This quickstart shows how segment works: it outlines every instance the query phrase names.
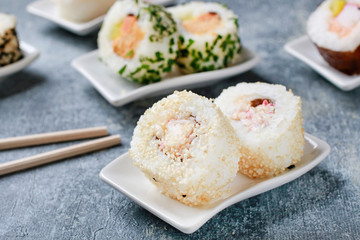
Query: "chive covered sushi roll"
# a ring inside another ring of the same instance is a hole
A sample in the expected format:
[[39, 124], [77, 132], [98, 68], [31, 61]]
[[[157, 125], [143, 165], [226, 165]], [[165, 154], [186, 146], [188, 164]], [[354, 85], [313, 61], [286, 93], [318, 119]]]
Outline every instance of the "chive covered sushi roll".
[[238, 160], [241, 156], [238, 148], [238, 139], [229, 122], [211, 100], [191, 92], [183, 91], [174, 93], [156, 103], [141, 116], [134, 131], [129, 152], [134, 164], [139, 167], [149, 180], [153, 183], [166, 195], [190, 206], [197, 206], [211, 203], [225, 196], [230, 182], [234, 179], [238, 170]]
[[105, 18], [98, 36], [99, 57], [112, 71], [131, 81], [145, 84], [159, 81], [172, 71], [175, 62], [177, 46], [175, 42], [178, 36], [176, 24], [171, 16], [162, 6], [152, 5], [139, 1], [123, 0], [115, 3], [108, 12]]
[[334, 68], [348, 75], [360, 74], [360, 0], [325, 0], [310, 16], [307, 23], [307, 29], [308, 35], [317, 48], [322, 57]]
[[240, 159], [239, 164], [239, 171], [253, 178], [269, 177], [281, 173], [287, 168], [293, 165], [300, 161], [303, 154], [304, 142], [304, 133], [302, 125], [301, 101], [300, 97], [294, 96], [291, 91], [287, 91], [285, 87], [280, 85], [274, 85], [263, 83], [239, 83], [237, 86], [230, 87], [222, 92], [215, 100], [215, 104], [217, 104], [230, 121], [239, 138], [242, 143], [241, 147], [247, 148], [249, 157]]
[[186, 4], [175, 6], [168, 9], [177, 22], [180, 36], [178, 42], [179, 48], [177, 62], [181, 70], [186, 73], [190, 73], [206, 71], [227, 67], [242, 59], [240, 54], [242, 47], [238, 33], [238, 19], [234, 12], [229, 9], [225, 6], [218, 3], [192, 2]]
[[18, 60], [22, 57], [22, 53], [20, 49], [19, 41], [17, 37], [16, 28], [16, 18], [15, 16], [3, 13], [0, 13], [0, 67], [3, 66], [10, 64], [17, 61]]
[[97, 17], [104, 15], [116, 0], [100, 0], [102, 1], [96, 0], [52, 0], [56, 5], [56, 11], [59, 16], [67, 20], [74, 22], [86, 22], [91, 20]]

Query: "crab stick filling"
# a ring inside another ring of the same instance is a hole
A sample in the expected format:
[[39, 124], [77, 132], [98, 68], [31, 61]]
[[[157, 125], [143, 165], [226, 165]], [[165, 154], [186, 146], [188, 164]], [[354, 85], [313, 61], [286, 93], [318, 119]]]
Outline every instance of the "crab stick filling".
[[236, 111], [232, 114], [231, 118], [232, 120], [241, 121], [242, 124], [247, 127], [249, 131], [253, 131], [259, 129], [267, 127], [270, 123], [271, 119], [272, 119], [275, 112], [275, 104], [269, 99], [263, 99], [257, 98], [259, 99], [254, 99], [250, 101], [245, 101], [242, 99], [238, 100], [235, 105], [237, 106]]
[[164, 127], [159, 127], [160, 131], [158, 131], [155, 138], [158, 144], [160, 151], [164, 153], [168, 157], [174, 160], [182, 162], [183, 160], [191, 157], [190, 148], [193, 141], [197, 136], [196, 129], [199, 125], [194, 116], [187, 119], [172, 119], [168, 121]]
[[221, 19], [219, 15], [217, 13], [213, 12], [210, 12], [203, 14], [195, 18], [187, 20], [184, 20], [182, 23], [183, 27], [189, 32], [193, 34], [197, 34], [199, 35], [206, 34], [213, 31], [221, 25]]
[[334, 17], [330, 20], [329, 25], [329, 31], [334, 32], [340, 37], [340, 38], [345, 37], [351, 33], [360, 20], [360, 7], [358, 4], [352, 3], [346, 3], [346, 1], [342, 0], [335, 0], [331, 3], [330, 7]]
[[123, 21], [116, 25], [111, 35], [113, 51], [118, 55], [124, 58], [131, 59], [135, 56], [135, 51], [140, 42], [144, 38], [144, 34], [139, 26], [137, 21], [137, 17], [131, 14], [130, 14], [125, 17]]

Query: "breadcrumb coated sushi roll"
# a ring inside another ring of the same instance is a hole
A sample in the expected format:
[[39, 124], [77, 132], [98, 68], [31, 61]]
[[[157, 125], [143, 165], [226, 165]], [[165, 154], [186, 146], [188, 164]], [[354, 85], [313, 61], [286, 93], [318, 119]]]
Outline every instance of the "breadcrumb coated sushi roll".
[[212, 101], [191, 92], [184, 91], [174, 93], [156, 103], [141, 116], [134, 131], [131, 143], [130, 155], [135, 165], [141, 169], [150, 181], [154, 183], [163, 193], [185, 204], [192, 206], [204, 205], [222, 198], [227, 190], [227, 186], [236, 176], [238, 169], [238, 160], [241, 156], [238, 147], [238, 139], [229, 122]]
[[77, 22], [86, 22], [105, 14], [107, 11], [116, 0], [59, 0], [51, 0], [56, 3], [56, 8], [57, 14], [61, 17], [70, 21]]
[[249, 157], [240, 159], [239, 164], [239, 168], [240, 172], [254, 178], [267, 177], [276, 175], [283, 172], [288, 167], [295, 164], [300, 161], [303, 154], [304, 142], [304, 133], [302, 125], [301, 100], [290, 91], [286, 91], [286, 87], [279, 85], [274, 85], [263, 83], [239, 83], [238, 85], [229, 88], [223, 91], [219, 97], [215, 99], [215, 104], [217, 104], [230, 121], [238, 136], [242, 144], [242, 148], [247, 148]]
[[360, 0], [325, 0], [310, 16], [307, 23], [307, 31], [310, 38], [317, 48], [324, 59], [329, 65], [342, 72], [349, 75], [360, 74]]
[[1, 13], [0, 14], [0, 67], [3, 66], [10, 64], [18, 60], [22, 57], [22, 54], [17, 36], [15, 26], [16, 28], [16, 17], [12, 15]]
[[180, 35], [178, 43], [179, 47], [177, 62], [183, 72], [189, 73], [207, 71], [227, 67], [242, 59], [240, 54], [242, 47], [238, 33], [238, 19], [234, 12], [219, 3], [193, 2], [169, 8], [169, 12], [173, 15], [178, 24], [179, 33]]
[[136, 82], [145, 84], [159, 81], [172, 71], [175, 62], [177, 46], [175, 42], [178, 37], [176, 23], [168, 12], [161, 6], [148, 4], [138, 1], [125, 0], [116, 2], [111, 8], [106, 16], [98, 37], [99, 54], [102, 61], [114, 72], [129, 80]]

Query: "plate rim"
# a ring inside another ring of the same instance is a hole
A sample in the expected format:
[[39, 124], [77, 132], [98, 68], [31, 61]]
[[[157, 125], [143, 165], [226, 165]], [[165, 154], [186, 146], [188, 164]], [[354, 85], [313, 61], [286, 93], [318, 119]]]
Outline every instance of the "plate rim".
[[[199, 78], [203, 78], [205, 79], [216, 71], [216, 73], [223, 72], [228, 74], [224, 77], [220, 78], [213, 78], [207, 82], [215, 82], [222, 79], [241, 74], [250, 70], [256, 66], [261, 61], [261, 57], [255, 52], [244, 46], [243, 47], [244, 51], [246, 51], [248, 55], [248, 59], [244, 61], [229, 67], [206, 72], [194, 73], [195, 74], [184, 75], [176, 77], [156, 83], [154, 83], [142, 86], [122, 96], [118, 97], [114, 97], [108, 94], [106, 88], [104, 88], [102, 84], [89, 73], [86, 68], [83, 67], [83, 62], [88, 59], [97, 58], [98, 56], [98, 49], [93, 50], [78, 57], [72, 60], [71, 64], [73, 68], [83, 75], [95, 88], [109, 103], [116, 107], [121, 106], [136, 100], [142, 97], [148, 96], [152, 93], [172, 88], [178, 88], [197, 83], [203, 83], [207, 80], [203, 80], [195, 82], [192, 80], [185, 81], [190, 78], [188, 77], [195, 75]], [[241, 67], [243, 69], [240, 71], [236, 70]], [[175, 84], [174, 82], [179, 82]]]
[[29, 65], [35, 60], [37, 59], [40, 54], [39, 50], [37, 49], [33, 46], [26, 42], [21, 40], [20, 42], [19, 40], [20, 49], [23, 54], [23, 58], [13, 63], [7, 65], [0, 68], [0, 78], [2, 78], [20, 71], [27, 67]]
[[132, 195], [129, 191], [118, 186], [111, 178], [106, 175], [106, 171], [123, 158], [129, 157], [127, 151], [103, 167], [99, 174], [100, 179], [114, 188], [122, 194], [129, 198], [130, 200], [135, 202], [142, 207], [175, 228], [187, 234], [191, 234], [201, 228], [204, 224], [221, 211], [233, 205], [234, 204], [281, 186], [294, 180], [305, 174], [315, 167], [329, 155], [331, 148], [328, 143], [310, 134], [305, 133], [305, 138], [311, 145], [316, 147], [319, 150], [318, 155], [307, 164], [299, 169], [292, 170], [290, 177], [287, 173], [265, 180], [238, 193], [231, 196], [213, 207], [211, 212], [210, 217], [206, 216], [200, 217], [196, 224], [188, 225], [168, 217], [160, 211], [158, 211], [145, 202], [144, 202], [137, 198], [132, 197]]
[[[327, 80], [340, 89], [344, 91], [350, 91], [360, 86], [360, 75], [354, 76], [350, 76], [343, 73], [329, 66], [329, 70], [320, 64], [316, 61], [307, 57], [307, 56], [303, 54], [301, 50], [297, 49], [295, 46], [300, 43], [308, 43], [308, 44], [312, 43], [307, 35], [302, 35], [304, 36], [299, 37], [288, 42], [284, 45], [284, 49], [291, 55], [297, 58], [306, 64], [315, 71], [322, 76]], [[340, 74], [344, 78], [351, 78], [349, 79], [343, 79], [345, 80], [340, 79], [332, 73]], [[320, 53], [316, 52], [319, 56], [321, 58]]]

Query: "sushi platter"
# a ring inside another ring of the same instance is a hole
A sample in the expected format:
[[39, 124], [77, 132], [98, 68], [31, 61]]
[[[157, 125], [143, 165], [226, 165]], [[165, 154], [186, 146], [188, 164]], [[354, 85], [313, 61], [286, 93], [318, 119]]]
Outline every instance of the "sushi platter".
[[96, 50], [79, 57], [72, 61], [72, 66], [84, 76], [99, 92], [108, 102], [115, 106], [120, 106], [141, 98], [148, 96], [168, 93], [176, 89], [183, 89], [191, 87], [197, 87], [204, 86], [223, 79], [248, 71], [257, 65], [260, 61], [260, 56], [248, 49], [244, 48], [244, 52], [246, 56], [243, 62], [238, 63], [228, 68], [221, 69], [208, 72], [197, 73], [185, 75], [177, 75], [160, 82], [148, 85], [143, 85], [128, 81], [120, 76], [109, 71], [98, 59], [98, 51]]
[[307, 133], [304, 140], [306, 140], [304, 154], [300, 163], [294, 168], [276, 177], [265, 179], [251, 179], [244, 176], [245, 175], [238, 174], [231, 187], [231, 191], [227, 198], [219, 201], [210, 206], [196, 208], [187, 206], [160, 193], [158, 189], [146, 178], [139, 169], [135, 167], [128, 153], [122, 155], [110, 163], [101, 170], [100, 175], [101, 179], [152, 213], [171, 225], [183, 232], [189, 234], [194, 232], [219, 212], [224, 209], [236, 203], [278, 187], [289, 182], [294, 180], [309, 171], [326, 158], [330, 151], [329, 145], [325, 142]]
[[[359, 222], [346, 220], [357, 219], [360, 208], [357, 197], [360, 193], [359, 151], [360, 139], [358, 92], [360, 88], [360, 0], [326, 0], [273, 3], [258, 0], [240, 3], [235, 1], [148, 0], [34, 0], [29, 2], [7, 0], [0, 5], [0, 54], [0, 160], [0, 188], [6, 190], [0, 200], [4, 226], [0, 231], [0, 238], [28, 237], [34, 239], [52, 238], [117, 239], [148, 239], [185, 237], [191, 233], [193, 238], [256, 239], [341, 239], [343, 233], [359, 237]], [[85, 141], [73, 145], [69, 141]]]

